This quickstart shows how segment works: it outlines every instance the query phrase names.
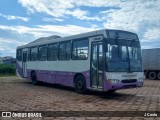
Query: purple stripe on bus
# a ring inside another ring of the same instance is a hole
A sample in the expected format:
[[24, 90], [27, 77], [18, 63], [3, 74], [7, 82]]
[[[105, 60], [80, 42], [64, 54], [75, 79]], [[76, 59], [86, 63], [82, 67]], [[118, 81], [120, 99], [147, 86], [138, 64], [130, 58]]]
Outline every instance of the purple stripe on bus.
[[[74, 77], [76, 73], [75, 72], [57, 71], [41, 70], [35, 70], [35, 71], [37, 75], [37, 79], [40, 81], [44, 81], [44, 82], [61, 84], [67, 86], [75, 87], [74, 86]], [[86, 84], [87, 88], [90, 88], [90, 72], [88, 69], [87, 71], [81, 72], [84, 76], [86, 79]], [[27, 78], [30, 79], [31, 79], [31, 70], [27, 69]]]
[[[74, 72], [55, 71], [43, 70], [35, 70], [37, 75], [37, 79], [40, 81], [48, 82], [49, 83], [56, 84], [54, 83], [61, 84], [67, 86], [74, 87], [74, 77], [76, 73]], [[137, 87], [138, 82], [134, 83], [130, 83], [126, 84], [121, 83], [111, 84], [108, 80], [107, 82], [107, 78], [105, 76], [103, 83], [104, 83], [103, 85], [104, 91], [111, 90], [113, 90], [124, 89]], [[90, 71], [88, 70], [81, 73], [85, 76], [86, 80], [86, 85], [89, 90], [91, 88], [90, 83]], [[22, 69], [18, 63], [17, 64], [17, 70], [20, 75], [23, 76], [23, 74]], [[27, 69], [27, 78], [30, 79], [31, 79], [31, 70], [29, 69]]]

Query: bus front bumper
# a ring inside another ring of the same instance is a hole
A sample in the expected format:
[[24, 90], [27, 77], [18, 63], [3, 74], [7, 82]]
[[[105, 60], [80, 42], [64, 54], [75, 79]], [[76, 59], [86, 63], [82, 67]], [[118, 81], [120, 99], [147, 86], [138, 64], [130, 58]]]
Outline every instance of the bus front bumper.
[[107, 81], [107, 82], [104, 87], [105, 92], [106, 91], [110, 90], [114, 90], [127, 89], [139, 87], [142, 87], [143, 86], [143, 82], [127, 83], [111, 83]]

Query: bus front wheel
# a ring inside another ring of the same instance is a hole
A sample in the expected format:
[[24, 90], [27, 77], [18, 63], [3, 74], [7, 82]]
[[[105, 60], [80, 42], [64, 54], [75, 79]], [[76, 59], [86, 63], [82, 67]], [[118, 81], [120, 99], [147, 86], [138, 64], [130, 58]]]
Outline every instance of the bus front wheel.
[[78, 75], [75, 80], [75, 89], [77, 92], [78, 93], [82, 94], [86, 93], [87, 89], [86, 86], [86, 82], [84, 76], [80, 75]]
[[38, 83], [37, 77], [35, 72], [32, 72], [31, 75], [32, 84], [35, 85], [39, 84]]

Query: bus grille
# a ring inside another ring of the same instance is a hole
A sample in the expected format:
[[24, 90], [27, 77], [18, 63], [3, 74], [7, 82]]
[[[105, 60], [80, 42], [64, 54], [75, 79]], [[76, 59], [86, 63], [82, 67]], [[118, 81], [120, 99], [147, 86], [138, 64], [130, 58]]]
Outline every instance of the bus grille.
[[120, 82], [124, 83], [132, 83], [137, 82], [137, 79], [125, 79]]

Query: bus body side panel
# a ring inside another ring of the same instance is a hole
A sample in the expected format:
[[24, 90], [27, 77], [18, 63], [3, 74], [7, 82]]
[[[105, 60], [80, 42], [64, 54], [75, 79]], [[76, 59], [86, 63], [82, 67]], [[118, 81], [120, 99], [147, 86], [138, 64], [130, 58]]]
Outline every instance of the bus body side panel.
[[74, 76], [78, 73], [79, 73], [83, 74], [86, 80], [87, 89], [88, 88], [90, 88], [90, 76], [89, 63], [89, 59], [87, 60], [77, 60], [59, 61], [39, 61], [37, 62], [29, 61], [28, 65], [27, 74], [27, 78], [30, 79], [31, 79], [31, 71], [33, 70], [35, 71], [37, 76], [37, 80], [42, 81], [49, 83], [53, 83], [60, 84], [67, 86], [74, 86]]
[[[37, 75], [37, 79], [40, 81], [41, 81], [54, 84], [62, 84], [62, 85], [74, 87], [74, 77], [76, 74], [76, 72], [61, 71], [45, 70], [33, 70], [35, 71]], [[83, 74], [86, 80], [86, 84], [87, 88], [90, 88], [90, 79], [89, 72], [90, 72], [88, 69], [87, 71], [83, 71], [79, 72], [79, 73]], [[32, 72], [31, 68], [30, 71], [28, 68], [27, 73], [27, 78], [31, 80], [31, 70]]]
[[[30, 79], [31, 79], [31, 71], [36, 71], [37, 70], [37, 61], [27, 61], [27, 78]], [[39, 79], [39, 75], [37, 75], [37, 79]], [[36, 72], [36, 73], [37, 73], [38, 72]]]
[[90, 70], [86, 70], [88, 71], [84, 71], [83, 74], [86, 80], [86, 85], [87, 89], [90, 89], [91, 87], [91, 81], [90, 74]]
[[50, 83], [55, 83], [56, 79], [57, 69], [57, 61], [39, 61], [37, 64], [37, 73], [39, 76], [39, 80], [42, 81]]
[[16, 72], [17, 76], [23, 77], [22, 62], [19, 62], [17, 59], [16, 64]]
[[58, 61], [58, 71], [56, 77], [56, 83], [62, 84], [68, 86], [74, 86], [74, 76], [77, 74], [75, 73], [79, 73], [83, 74], [86, 79], [87, 88], [89, 87], [90, 81], [89, 76], [90, 78], [89, 73], [89, 60], [70, 60], [68, 61]]

